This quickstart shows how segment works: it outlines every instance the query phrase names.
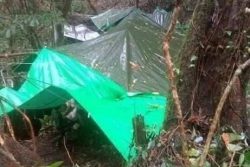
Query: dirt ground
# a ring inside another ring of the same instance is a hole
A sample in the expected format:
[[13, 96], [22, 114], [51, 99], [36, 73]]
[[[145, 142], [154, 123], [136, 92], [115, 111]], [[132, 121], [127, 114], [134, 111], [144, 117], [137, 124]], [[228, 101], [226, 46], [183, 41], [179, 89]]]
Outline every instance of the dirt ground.
[[[65, 162], [63, 164], [64, 167], [72, 167], [72, 163], [66, 150], [65, 147], [66, 146], [73, 161], [73, 162], [81, 167], [121, 167], [124, 160], [122, 158], [112, 145], [107, 144], [107, 145], [98, 146], [88, 145], [75, 145], [75, 143], [68, 141], [65, 146], [62, 140], [54, 141], [55, 135], [49, 133], [44, 135], [40, 135], [37, 139], [37, 154], [41, 157], [43, 164], [48, 165], [55, 162], [61, 161]], [[32, 142], [30, 140], [26, 141], [22, 141], [22, 144], [28, 147], [32, 146]]]
[[[72, 162], [80, 167], [123, 167], [124, 161], [121, 156], [111, 144], [107, 142], [100, 145], [96, 144], [96, 142], [93, 142], [91, 138], [88, 138], [90, 142], [86, 143], [80, 145], [75, 142], [65, 140], [65, 144], [63, 138], [58, 140], [58, 134], [52, 132], [40, 134], [36, 139], [36, 143], [37, 149], [36, 154], [33, 150], [33, 141], [29, 140], [16, 141], [7, 135], [4, 135], [4, 145], [0, 145], [0, 167], [27, 167], [36, 166], [38, 167], [51, 164], [59, 161], [63, 161], [63, 167], [73, 167]], [[1, 150], [5, 150], [10, 153], [11, 157], [13, 154], [13, 159], [9, 157], [2, 154]], [[103, 140], [97, 136], [100, 140]], [[84, 142], [87, 140], [83, 139]], [[65, 145], [67, 150], [67, 151], [66, 152]], [[70, 160], [69, 155], [72, 160]]]

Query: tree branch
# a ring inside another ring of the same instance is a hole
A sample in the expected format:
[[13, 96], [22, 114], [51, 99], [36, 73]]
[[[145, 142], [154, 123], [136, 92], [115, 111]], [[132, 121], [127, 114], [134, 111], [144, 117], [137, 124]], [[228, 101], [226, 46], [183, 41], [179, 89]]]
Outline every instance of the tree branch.
[[5, 111], [4, 105], [3, 104], [1, 100], [0, 103], [0, 107], [2, 111], [4, 116], [3, 117], [8, 129], [10, 134], [14, 141], [16, 141], [15, 134], [14, 133], [14, 129], [12, 125], [11, 121], [8, 115]]
[[233, 85], [237, 79], [242, 73], [244, 69], [246, 69], [249, 65], [250, 67], [250, 59], [247, 60], [247, 61], [239, 66], [235, 72], [231, 80], [224, 91], [224, 92], [220, 100], [216, 110], [215, 113], [212, 124], [211, 124], [209, 132], [207, 138], [204, 148], [203, 155], [202, 153], [201, 158], [199, 164], [200, 167], [203, 167], [206, 160], [207, 155], [209, 151], [210, 144], [212, 140], [213, 136], [217, 126], [220, 119], [220, 118], [224, 104], [228, 97]]
[[5, 145], [4, 137], [0, 135], [0, 152], [1, 156], [5, 156], [6, 157], [10, 160], [14, 162], [17, 166], [20, 166], [16, 159], [15, 158], [12, 153], [10, 153], [8, 149]]
[[179, 98], [176, 84], [175, 80], [174, 67], [171, 56], [169, 50], [169, 44], [170, 42], [176, 26], [178, 16], [179, 16], [180, 7], [178, 3], [174, 10], [172, 17], [172, 20], [164, 39], [163, 44], [163, 51], [167, 68], [168, 77], [170, 82], [172, 94], [175, 106], [176, 107], [175, 112], [176, 117], [177, 117], [180, 128], [181, 136], [183, 140], [182, 141], [182, 150], [184, 154], [185, 152], [187, 147], [185, 130], [183, 120], [183, 116], [181, 107], [181, 103]]
[[12, 106], [16, 111], [20, 113], [25, 121], [27, 122], [30, 129], [30, 133], [33, 144], [33, 150], [36, 154], [37, 150], [37, 144], [36, 140], [33, 126], [30, 119], [29, 118], [26, 114], [13, 104], [3, 97], [0, 97], [0, 101], [1, 100]]
[[0, 58], [10, 58], [22, 56], [34, 54], [37, 54], [37, 52], [21, 52], [19, 53], [10, 53], [0, 54]]

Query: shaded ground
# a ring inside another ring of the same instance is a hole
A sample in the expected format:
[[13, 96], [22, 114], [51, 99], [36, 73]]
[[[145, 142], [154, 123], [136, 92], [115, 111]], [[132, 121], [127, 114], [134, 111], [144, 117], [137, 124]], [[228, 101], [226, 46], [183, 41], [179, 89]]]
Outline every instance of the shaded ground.
[[[122, 166], [123, 161], [121, 157], [117, 152], [113, 146], [108, 144], [106, 145], [98, 146], [88, 145], [90, 146], [84, 145], [73, 145], [76, 143], [73, 143], [67, 142], [67, 148], [70, 153], [70, 155], [75, 164], [77, 164], [81, 167], [117, 167]], [[64, 161], [63, 166], [67, 167], [71, 167], [72, 165], [70, 160], [67, 154], [65, 147], [61, 142], [63, 141], [58, 141], [54, 142], [53, 140], [56, 138], [55, 134], [51, 133], [47, 133], [43, 135], [42, 135], [37, 138], [37, 145], [38, 149], [37, 152], [41, 158], [43, 162], [47, 165], [58, 161]], [[26, 140], [21, 143], [27, 147], [28, 147], [32, 146], [32, 142], [30, 140]]]
[[[123, 166], [124, 161], [122, 157], [116, 149], [92, 119], [88, 118], [87, 113], [83, 112], [79, 118], [78, 123], [73, 122], [65, 124], [59, 129], [51, 123], [53, 117], [47, 116], [50, 114], [50, 110], [42, 112], [37, 111], [35, 112], [30, 111], [29, 116], [33, 125], [34, 131], [37, 136], [36, 138], [37, 154], [33, 152], [33, 143], [29, 136], [30, 131], [24, 123], [23, 125], [22, 117], [19, 115], [14, 113], [10, 115], [12, 120], [16, 124], [13, 124], [15, 135], [19, 142], [14, 141], [14, 140], [6, 135], [6, 141], [7, 150], [13, 155], [18, 163], [25, 167], [33, 166], [41, 162], [40, 164], [45, 165], [51, 164], [59, 161], [63, 161], [63, 167], [71, 167], [72, 165], [66, 150], [66, 147], [74, 163], [79, 165], [81, 167], [119, 167]], [[8, 160], [8, 158], [2, 158], [0, 153], [0, 167], [16, 167], [14, 162]], [[78, 128], [74, 130], [74, 125], [78, 124]], [[47, 123], [40, 123], [39, 119]], [[2, 148], [0, 142], [0, 149]], [[34, 113], [38, 113], [35, 116]], [[6, 166], [2, 166], [3, 163]]]
[[[48, 134], [37, 137], [37, 154], [33, 152], [33, 144], [31, 140], [27, 140], [18, 142], [14, 140], [6, 135], [5, 138], [4, 146], [0, 146], [0, 163], [1, 167], [21, 167], [19, 166], [27, 167], [36, 166], [38, 167], [42, 165], [48, 165], [59, 161], [63, 161], [63, 167], [72, 167], [72, 164], [66, 151], [65, 146], [58, 143], [53, 142], [54, 134]], [[104, 145], [96, 147], [92, 145], [87, 146], [81, 145], [83, 146], [77, 146], [72, 143], [67, 143], [66, 145], [73, 162], [81, 167], [118, 167], [122, 166], [123, 160], [112, 145]], [[5, 156], [7, 155], [1, 153], [2, 149], [6, 149], [6, 150], [10, 156]], [[13, 158], [9, 157], [13, 156]]]
[[40, 162], [41, 160], [39, 156], [28, 148], [22, 145], [18, 142], [14, 140], [6, 135], [1, 134], [0, 153], [0, 166], [3, 167], [14, 167], [27, 166], [27, 167], [34, 166]]
[[[37, 138], [37, 153], [41, 158], [45, 165], [47, 165], [59, 161], [64, 161], [63, 166], [68, 167], [73, 166], [66, 151], [65, 147], [66, 146], [72, 159], [74, 163], [79, 165], [81, 167], [120, 167], [125, 162], [121, 156], [114, 147], [109, 141], [103, 133], [90, 118], [88, 122], [86, 120], [87, 126], [82, 128], [80, 131], [76, 132], [77, 136], [77, 139], [73, 137], [73, 140], [71, 137], [75, 134], [70, 134], [62, 136], [60, 133], [53, 128], [48, 131], [42, 131]], [[32, 144], [31, 140], [26, 140], [21, 143], [32, 150]], [[65, 146], [64, 144], [64, 137], [66, 138], [65, 142]], [[69, 138], [67, 141], [67, 137]]]

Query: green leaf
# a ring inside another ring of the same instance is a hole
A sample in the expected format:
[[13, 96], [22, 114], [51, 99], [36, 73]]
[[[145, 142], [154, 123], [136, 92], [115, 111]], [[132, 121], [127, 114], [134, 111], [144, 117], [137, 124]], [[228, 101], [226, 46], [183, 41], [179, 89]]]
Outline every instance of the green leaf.
[[192, 148], [189, 150], [188, 151], [187, 155], [190, 157], [197, 157], [202, 153], [200, 151], [193, 148]]
[[245, 152], [244, 157], [244, 159], [245, 163], [250, 164], [250, 151], [246, 151], [248, 152]]
[[32, 20], [31, 20], [29, 25], [32, 27], [35, 27], [39, 25], [38, 19], [35, 17], [33, 17]]
[[192, 56], [190, 60], [192, 62], [197, 60], [199, 58], [197, 56], [193, 55]]
[[56, 162], [51, 164], [46, 167], [58, 167], [62, 166], [63, 162], [64, 161], [58, 161]]
[[12, 34], [15, 34], [16, 32], [16, 26], [14, 25], [13, 24], [10, 28]]
[[222, 165], [222, 167], [228, 167], [228, 163], [227, 162], [223, 162]]
[[235, 144], [227, 144], [226, 146], [229, 151], [231, 152], [235, 152], [239, 151], [243, 149], [244, 148], [239, 145]]
[[189, 68], [194, 68], [195, 66], [195, 64], [191, 64], [190, 63]]
[[176, 68], [174, 68], [174, 70], [178, 76], [180, 73], [180, 69]]
[[211, 167], [211, 166], [210, 162], [206, 161], [204, 165], [204, 167]]
[[199, 162], [199, 158], [190, 158], [189, 161], [191, 163], [191, 167], [197, 167]]
[[228, 36], [231, 36], [232, 35], [232, 31], [225, 31]]
[[21, 30], [25, 30], [24, 26], [25, 25], [21, 24], [19, 25]]
[[143, 160], [147, 160], [145, 159], [149, 156], [148, 155], [146, 151], [142, 151], [142, 156]]
[[8, 29], [6, 31], [5, 37], [6, 35], [6, 38], [10, 38], [11, 36], [11, 31], [12, 30]]
[[[191, 163], [191, 167], [198, 167], [198, 166], [200, 159], [201, 158], [190, 158], [189, 161]], [[211, 167], [211, 165], [207, 160], [204, 165], [204, 167]]]
[[242, 153], [239, 158], [239, 167], [241, 167], [243, 164], [245, 157], [244, 153], [243, 155]]
[[233, 133], [227, 133], [227, 134], [229, 137], [229, 141], [230, 143], [236, 141], [244, 140], [245, 138], [245, 136], [244, 135], [240, 135]]

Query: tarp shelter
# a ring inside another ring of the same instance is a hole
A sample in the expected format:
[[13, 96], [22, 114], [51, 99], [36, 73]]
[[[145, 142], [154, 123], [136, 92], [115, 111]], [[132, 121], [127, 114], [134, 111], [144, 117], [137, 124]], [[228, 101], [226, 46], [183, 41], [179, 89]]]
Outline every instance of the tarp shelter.
[[126, 17], [132, 12], [136, 10], [136, 8], [132, 7], [124, 9], [118, 9], [112, 8], [114, 9], [110, 9], [98, 15], [91, 17], [91, 19], [92, 21], [99, 30], [104, 31], [108, 29], [116, 24], [120, 21], [124, 19]]
[[170, 26], [172, 13], [171, 11], [168, 12], [163, 9], [157, 8], [156, 8], [152, 14], [149, 14], [147, 15], [157, 23], [163, 27], [166, 28], [168, 28], [169, 24]]
[[[130, 8], [121, 9], [117, 9], [113, 8], [106, 11], [105, 12], [95, 16], [91, 17], [92, 22], [93, 22], [98, 29], [102, 31], [105, 31], [111, 27], [114, 26], [121, 21], [131, 13], [137, 10], [139, 10], [134, 7], [130, 7]], [[148, 18], [149, 18], [156, 23], [164, 28], [168, 28], [168, 25], [169, 27], [171, 21], [172, 11], [167, 12], [164, 9], [156, 8], [152, 14], [146, 13], [141, 12], [141, 14]]]
[[[95, 69], [97, 69], [109, 77], [122, 85], [129, 91], [156, 92], [165, 95], [168, 93], [168, 82], [166, 74], [166, 68], [162, 50], [162, 40], [164, 36], [164, 29], [146, 16], [140, 10], [134, 9], [115, 26], [111, 27], [107, 32], [107, 33], [95, 39], [86, 42], [67, 45], [56, 49], [77, 58], [81, 62], [90, 66]], [[176, 33], [170, 48], [171, 54], [175, 55], [179, 52], [179, 48], [181, 44], [181, 40]]]
[[84, 24], [80, 24], [76, 26], [68, 25], [64, 25], [64, 36], [67, 37], [75, 39], [82, 41], [86, 41], [92, 39], [93, 39], [99, 36], [99, 33], [94, 31], [90, 29], [85, 25]]
[[0, 107], [0, 115], [12, 111], [16, 107], [23, 109], [41, 109], [57, 107], [72, 98], [77, 102], [79, 106], [89, 113], [91, 117], [105, 134], [112, 143], [126, 160], [127, 160], [133, 149], [131, 145], [133, 142], [133, 133], [132, 118], [138, 115], [143, 115], [145, 120], [146, 127], [147, 132], [153, 132], [158, 133], [163, 124], [166, 102], [166, 98], [158, 95], [138, 93], [127, 93], [124, 88], [98, 72], [61, 53], [49, 49], [43, 48], [38, 54], [36, 58], [31, 65], [27, 75], [26, 80], [18, 90], [14, 90], [9, 88], [4, 88], [0, 90], [0, 96], [8, 102], [8, 103], [2, 101], [4, 106]]
[[[133, 12], [137, 9], [133, 7], [129, 7], [131, 8], [119, 9], [110, 9], [102, 13], [95, 16], [90, 17], [91, 21], [91, 23], [93, 23], [92, 27], [95, 26], [94, 30], [95, 29], [99, 29], [99, 31], [103, 31], [103, 32], [107, 31], [111, 27], [115, 26], [132, 12]], [[76, 25], [78, 26], [68, 25], [64, 25], [64, 36], [80, 40], [81, 41], [86, 41], [92, 39], [93, 39], [99, 36], [99, 33], [90, 29], [87, 25], [80, 23], [82, 24]], [[169, 25], [171, 20], [172, 12], [168, 12], [162, 9], [158, 8], [156, 8], [154, 12], [152, 14], [140, 13], [142, 14], [146, 17], [150, 18], [150, 19], [164, 28], [167, 28]]]

